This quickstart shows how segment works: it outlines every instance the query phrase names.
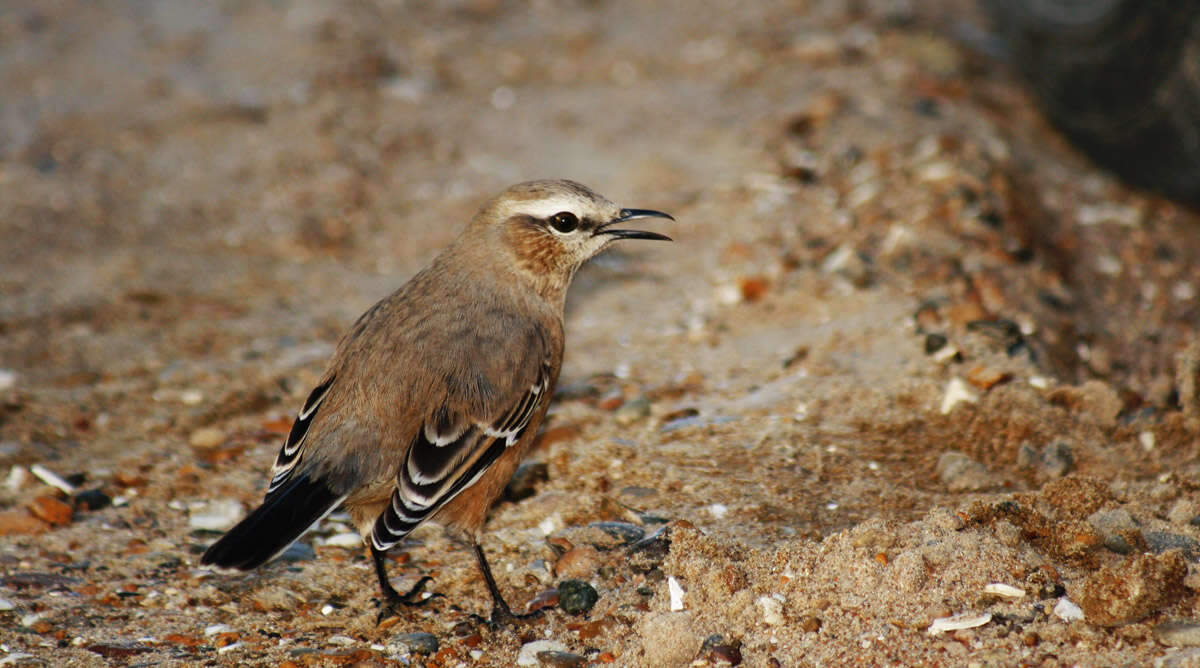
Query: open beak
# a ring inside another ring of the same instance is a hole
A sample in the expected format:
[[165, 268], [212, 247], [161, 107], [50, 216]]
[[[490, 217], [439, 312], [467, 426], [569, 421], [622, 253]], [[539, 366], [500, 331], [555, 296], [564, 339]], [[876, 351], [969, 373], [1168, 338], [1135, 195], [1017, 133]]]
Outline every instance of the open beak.
[[619, 229], [613, 229], [611, 226], [628, 221], [643, 218], [664, 218], [670, 220], [675, 220], [672, 216], [664, 212], [642, 209], [622, 209], [618, 217], [597, 227], [593, 234], [598, 235], [602, 234], [611, 235], [619, 239], [642, 239], [671, 241], [671, 238], [661, 234], [647, 231]]

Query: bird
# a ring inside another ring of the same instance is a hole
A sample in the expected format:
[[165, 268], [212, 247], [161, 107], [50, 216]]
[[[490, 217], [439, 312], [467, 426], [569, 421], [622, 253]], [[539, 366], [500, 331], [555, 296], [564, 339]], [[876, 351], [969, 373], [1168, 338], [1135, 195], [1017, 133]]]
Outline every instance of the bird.
[[481, 543], [486, 514], [529, 449], [548, 408], [559, 374], [564, 352], [564, 308], [567, 289], [580, 266], [618, 240], [672, 240], [661, 233], [619, 227], [630, 221], [648, 218], [675, 219], [659, 210], [622, 208], [581, 183], [562, 179], [530, 181], [513, 185], [486, 202], [454, 240], [410, 280], [362, 314], [340, 340], [318, 383], [307, 396], [276, 458], [263, 502], [204, 552], [201, 564], [250, 571], [275, 558], [311, 527], [340, 506], [346, 510], [369, 550], [382, 596], [377, 622], [431, 599], [420, 594], [431, 578], [426, 575], [402, 595], [389, 583], [385, 554], [427, 520], [455, 529], [468, 539], [493, 603], [489, 623], [500, 627], [532, 615], [515, 615], [497, 587]]

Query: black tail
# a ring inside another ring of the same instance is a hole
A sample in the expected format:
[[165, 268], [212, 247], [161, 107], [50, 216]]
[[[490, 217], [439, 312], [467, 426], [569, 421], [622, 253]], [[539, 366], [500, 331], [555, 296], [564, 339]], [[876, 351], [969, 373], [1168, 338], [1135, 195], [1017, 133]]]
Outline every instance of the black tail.
[[344, 497], [334, 493], [323, 480], [312, 480], [306, 475], [297, 475], [267, 496], [263, 503], [206, 550], [200, 563], [244, 570], [251, 570], [274, 558], [342, 501]]

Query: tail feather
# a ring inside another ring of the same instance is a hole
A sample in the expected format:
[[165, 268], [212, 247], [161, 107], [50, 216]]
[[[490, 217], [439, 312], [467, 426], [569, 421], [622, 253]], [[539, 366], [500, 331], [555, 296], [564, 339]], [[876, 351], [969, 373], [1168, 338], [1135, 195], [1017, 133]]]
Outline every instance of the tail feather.
[[297, 475], [269, 494], [263, 503], [206, 550], [201, 560], [202, 564], [244, 570], [251, 570], [273, 559], [316, 523], [341, 503], [346, 496], [335, 493], [322, 479], [313, 480], [306, 475]]

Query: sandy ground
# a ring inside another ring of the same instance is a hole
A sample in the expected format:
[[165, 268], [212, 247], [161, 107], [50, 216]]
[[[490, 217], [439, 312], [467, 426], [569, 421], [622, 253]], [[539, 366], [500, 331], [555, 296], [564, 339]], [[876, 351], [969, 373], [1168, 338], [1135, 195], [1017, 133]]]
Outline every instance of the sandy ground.
[[[326, 3], [35, 2], [0, 9], [0, 348], [0, 663], [7, 665], [623, 665], [1200, 665], [1198, 439], [1200, 224], [1195, 214], [1125, 188], [1093, 168], [1052, 132], [1002, 66], [975, 52], [987, 25], [963, 3], [813, 2], [701, 3], [574, 2]], [[285, 559], [246, 576], [198, 569], [201, 550], [261, 496], [275, 450], [341, 331], [448, 242], [483, 199], [512, 182], [538, 177], [574, 177], [625, 205], [672, 211], [674, 245], [632, 245], [598, 259], [579, 276], [569, 299], [567, 360], [527, 496], [496, 505], [485, 544], [511, 603], [550, 602], [564, 579], [589, 581], [600, 599], [582, 614], [555, 609], [515, 631], [476, 627], [468, 615], [487, 612], [486, 591], [467, 550], [435, 527], [421, 528], [390, 565], [400, 587], [427, 573], [443, 597], [379, 626], [370, 564], [335, 514]], [[39, 479], [35, 465], [58, 474], [80, 492], [70, 497]]]

